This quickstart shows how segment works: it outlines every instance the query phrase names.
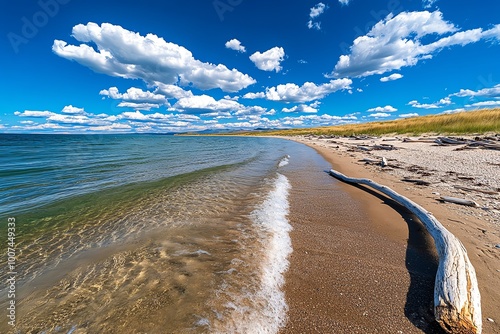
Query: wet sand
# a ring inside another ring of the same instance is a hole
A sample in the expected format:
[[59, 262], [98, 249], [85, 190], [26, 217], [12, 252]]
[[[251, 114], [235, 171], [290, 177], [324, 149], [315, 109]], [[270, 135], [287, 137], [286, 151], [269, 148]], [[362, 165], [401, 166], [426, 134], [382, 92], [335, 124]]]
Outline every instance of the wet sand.
[[[434, 279], [438, 261], [433, 242], [423, 226], [407, 211], [384, 196], [363, 187], [357, 187], [341, 183], [321, 171], [303, 171], [303, 175], [289, 175], [292, 186], [290, 197], [290, 223], [294, 229], [291, 234], [294, 251], [290, 258], [290, 267], [286, 275], [285, 292], [289, 308], [287, 326], [279, 333], [444, 333], [434, 321], [432, 311]], [[485, 320], [498, 318], [498, 270], [495, 277], [495, 267], [485, 261], [481, 249], [477, 247], [479, 240], [468, 237], [476, 233], [481, 223], [470, 221], [450, 227], [450, 221], [464, 221], [448, 209], [422, 195], [418, 189], [408, 192], [408, 184], [397, 182], [394, 177], [374, 170], [368, 170], [353, 158], [327, 148], [307, 143], [318, 151], [330, 164], [325, 170], [331, 167], [350, 176], [371, 178], [396, 190], [427, 208], [465, 244], [477, 272], [482, 295], [483, 333], [500, 333], [497, 323]], [[345, 199], [335, 202], [331, 201], [333, 191], [345, 191]]]
[[[421, 333], [418, 327], [426, 329], [428, 333], [439, 333], [439, 331], [428, 331], [434, 327], [429, 320], [433, 289], [433, 276], [438, 266], [432, 242], [422, 231], [418, 223], [411, 221], [412, 217], [404, 210], [395, 211], [390, 201], [377, 197], [365, 191], [340, 183], [322, 171], [302, 170], [289, 176], [292, 187], [290, 195], [290, 222], [294, 229], [291, 235], [294, 250], [290, 258], [290, 267], [286, 275], [285, 292], [289, 306], [289, 321], [281, 333], [399, 333]], [[417, 240], [423, 243], [421, 247], [412, 247], [408, 251], [408, 225], [412, 230], [412, 244]], [[333, 193], [342, 193], [346, 195], [333, 197]], [[413, 293], [418, 288], [419, 294]]]

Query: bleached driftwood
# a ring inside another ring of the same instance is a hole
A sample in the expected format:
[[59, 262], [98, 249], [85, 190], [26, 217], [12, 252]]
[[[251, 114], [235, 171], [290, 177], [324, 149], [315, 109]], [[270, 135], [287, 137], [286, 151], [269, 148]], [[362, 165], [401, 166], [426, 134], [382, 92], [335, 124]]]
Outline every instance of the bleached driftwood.
[[471, 200], [469, 200], [458, 198], [446, 196], [442, 196], [440, 199], [443, 201], [453, 203], [467, 206], [478, 207], [479, 205], [475, 202]]
[[388, 160], [384, 157], [382, 157], [381, 161], [381, 165], [382, 167], [386, 167], [390, 164], [388, 164]]
[[399, 194], [390, 188], [376, 183], [369, 179], [350, 178], [334, 170], [330, 170], [331, 175], [345, 182], [366, 185], [386, 195], [405, 207], [418, 217], [433, 238], [439, 255], [439, 263], [435, 279], [434, 298], [434, 312], [435, 318], [442, 328], [449, 333], [464, 333], [479, 334], [482, 330], [482, 324], [480, 294], [475, 271], [468, 257], [466, 249], [460, 241], [451, 233], [429, 212], [411, 200]]
[[405, 138], [404, 137], [403, 142], [410, 143], [435, 143], [435, 139], [423, 138], [415, 139], [409, 138]]
[[468, 187], [456, 185], [454, 187], [461, 190], [468, 191], [473, 191], [482, 193], [487, 194], [494, 195], [500, 193], [497, 191], [489, 190], [485, 190]]
[[385, 144], [382, 144], [378, 145], [374, 145], [373, 148], [377, 150], [395, 150], [396, 148], [392, 145]]
[[458, 139], [447, 137], [438, 137], [438, 140], [443, 143], [449, 145], [458, 145], [467, 144], [467, 142], [466, 140]]

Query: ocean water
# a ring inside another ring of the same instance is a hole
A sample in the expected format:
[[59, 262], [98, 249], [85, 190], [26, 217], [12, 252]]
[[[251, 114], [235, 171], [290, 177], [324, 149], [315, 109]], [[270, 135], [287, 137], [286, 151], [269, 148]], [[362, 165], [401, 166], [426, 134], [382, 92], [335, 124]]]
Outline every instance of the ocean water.
[[[291, 228], [287, 219], [290, 185], [285, 172], [294, 162], [294, 154], [305, 149], [302, 145], [282, 139], [226, 137], [186, 137], [151, 135], [0, 135], [0, 232], [4, 240], [0, 246], [2, 253], [7, 252], [7, 218], [16, 219], [16, 328], [11, 328], [6, 321], [0, 321], [0, 332], [37, 333], [274, 333], [285, 323], [287, 306], [281, 288], [292, 247], [288, 233]], [[0, 307], [5, 311], [8, 301], [6, 284], [0, 287]], [[2, 283], [9, 278], [7, 271], [0, 271]]]

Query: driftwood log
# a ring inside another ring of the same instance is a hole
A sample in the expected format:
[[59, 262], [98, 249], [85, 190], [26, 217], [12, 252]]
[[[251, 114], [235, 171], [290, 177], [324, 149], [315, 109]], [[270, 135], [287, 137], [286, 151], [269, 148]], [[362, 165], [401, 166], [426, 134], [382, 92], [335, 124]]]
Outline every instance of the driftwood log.
[[456, 333], [479, 334], [482, 330], [482, 324], [480, 294], [475, 271], [468, 257], [466, 249], [460, 241], [451, 233], [429, 212], [411, 200], [399, 194], [390, 188], [376, 183], [369, 179], [350, 178], [334, 170], [329, 170], [331, 175], [345, 182], [366, 185], [386, 195], [405, 207], [418, 217], [433, 238], [439, 255], [439, 263], [435, 279], [434, 298], [434, 315], [436, 320], [447, 333]]
[[440, 199], [442, 201], [457, 204], [468, 206], [476, 207], [480, 206], [477, 203], [471, 200], [469, 200], [453, 197], [445, 196], [441, 196]]
[[489, 190], [485, 190], [474, 188], [462, 186], [455, 185], [454, 187], [461, 190], [468, 191], [473, 191], [482, 193], [486, 194], [495, 195], [499, 193], [498, 191]]

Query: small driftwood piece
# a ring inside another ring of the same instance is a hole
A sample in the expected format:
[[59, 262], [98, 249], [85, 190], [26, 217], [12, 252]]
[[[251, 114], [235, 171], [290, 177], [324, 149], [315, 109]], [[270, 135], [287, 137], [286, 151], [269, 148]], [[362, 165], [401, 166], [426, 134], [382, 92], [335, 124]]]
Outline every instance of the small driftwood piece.
[[439, 255], [439, 264], [435, 279], [434, 298], [434, 315], [436, 320], [447, 333], [461, 333], [480, 334], [482, 330], [482, 324], [480, 294], [475, 271], [468, 257], [466, 249], [460, 241], [451, 233], [429, 212], [411, 200], [399, 194], [390, 188], [376, 183], [369, 179], [350, 178], [334, 170], [329, 170], [331, 175], [345, 182], [366, 185], [386, 195], [405, 207], [418, 217], [433, 238]]
[[500, 145], [496, 144], [485, 144], [481, 146], [485, 147], [483, 148], [489, 149], [500, 150]]
[[380, 164], [380, 161], [376, 159], [365, 158], [359, 161], [366, 163], [364, 164]]
[[439, 139], [441, 143], [449, 145], [460, 145], [467, 144], [467, 141], [464, 140], [447, 137], [438, 137], [438, 141]]
[[383, 156], [380, 163], [382, 167], [386, 167], [390, 164], [388, 164], [388, 160], [384, 157]]
[[435, 143], [435, 139], [421, 138], [417, 139], [405, 138], [404, 137], [403, 142], [410, 143]]
[[381, 144], [379, 145], [374, 145], [373, 148], [377, 150], [395, 150], [395, 147], [393, 145]]
[[408, 179], [404, 178], [406, 179], [402, 179], [402, 181], [407, 182], [414, 183], [418, 185], [422, 185], [429, 186], [431, 183], [427, 181], [418, 179]]
[[479, 205], [475, 202], [471, 200], [469, 200], [458, 198], [446, 196], [443, 196], [439, 199], [445, 202], [448, 202], [462, 205], [474, 207], [478, 207]]
[[454, 186], [457, 190], [458, 189], [466, 191], [473, 191], [482, 193], [492, 195], [500, 194], [499, 193], [498, 191], [486, 190], [479, 189], [468, 187], [460, 186], [456, 185]]

